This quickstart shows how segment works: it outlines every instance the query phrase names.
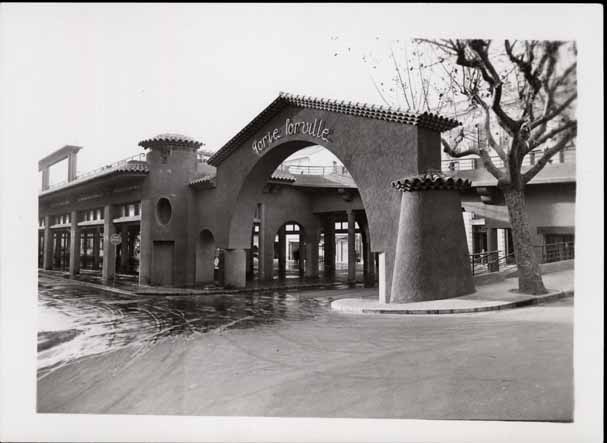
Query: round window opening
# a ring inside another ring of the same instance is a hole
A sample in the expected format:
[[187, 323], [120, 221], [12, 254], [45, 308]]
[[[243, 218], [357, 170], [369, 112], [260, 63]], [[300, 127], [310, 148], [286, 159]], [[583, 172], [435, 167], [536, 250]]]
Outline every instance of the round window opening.
[[157, 216], [159, 222], [164, 225], [168, 224], [171, 218], [172, 214], [172, 208], [170, 203], [167, 198], [162, 198], [158, 200], [156, 208]]

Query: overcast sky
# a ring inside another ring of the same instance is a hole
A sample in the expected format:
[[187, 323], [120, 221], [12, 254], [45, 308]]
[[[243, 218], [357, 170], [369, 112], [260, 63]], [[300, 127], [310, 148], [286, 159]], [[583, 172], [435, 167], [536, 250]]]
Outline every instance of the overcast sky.
[[[217, 150], [276, 97], [279, 91], [382, 104], [371, 79], [370, 66], [361, 61], [362, 54], [384, 54], [395, 40], [418, 36], [466, 34], [474, 27], [481, 36], [495, 32], [491, 20], [478, 21], [471, 17], [453, 18], [462, 6], [380, 5], [265, 5], [62, 4], [58, 5], [2, 5], [2, 60], [3, 90], [8, 145], [26, 149], [38, 159], [67, 143], [85, 147], [79, 156], [79, 170], [83, 172], [140, 152], [138, 141], [160, 133], [175, 132], [191, 136], [205, 143], [207, 149]], [[475, 9], [481, 17], [510, 15], [520, 21], [530, 19], [524, 10], [494, 8], [485, 10], [479, 4]]]

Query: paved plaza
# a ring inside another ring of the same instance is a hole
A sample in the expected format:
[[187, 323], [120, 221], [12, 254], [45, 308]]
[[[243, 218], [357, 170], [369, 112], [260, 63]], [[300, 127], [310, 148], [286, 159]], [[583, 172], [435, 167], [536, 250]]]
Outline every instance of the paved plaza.
[[133, 297], [111, 294], [66, 279], [44, 276], [40, 280], [40, 298], [43, 311], [58, 309], [81, 322], [72, 324], [78, 335], [66, 348], [73, 354], [61, 354], [61, 344], [39, 353], [39, 372], [37, 412], [116, 414], [161, 414], [377, 418], [571, 421], [573, 416], [573, 298], [569, 297], [545, 304], [501, 311], [445, 315], [351, 315], [332, 311], [329, 304], [336, 299], [370, 296], [374, 289], [334, 289], [254, 295], [211, 296]]

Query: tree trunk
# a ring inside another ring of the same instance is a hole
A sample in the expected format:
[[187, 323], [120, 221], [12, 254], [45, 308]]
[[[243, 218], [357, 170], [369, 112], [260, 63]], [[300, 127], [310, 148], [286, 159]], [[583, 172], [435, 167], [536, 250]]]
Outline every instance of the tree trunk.
[[518, 269], [519, 287], [518, 289], [520, 293], [539, 295], [547, 292], [544, 286], [539, 265], [531, 239], [525, 205], [525, 198], [523, 190], [512, 188], [503, 190], [506, 204], [508, 208], [512, 231], [512, 237], [514, 245], [514, 250]]

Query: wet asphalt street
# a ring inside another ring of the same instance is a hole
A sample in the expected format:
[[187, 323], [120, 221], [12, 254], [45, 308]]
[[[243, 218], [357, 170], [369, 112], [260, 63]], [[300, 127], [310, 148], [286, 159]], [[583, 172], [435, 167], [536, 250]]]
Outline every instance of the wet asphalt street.
[[43, 377], [51, 371], [81, 357], [116, 350], [128, 346], [150, 345], [165, 337], [179, 337], [183, 339], [211, 331], [230, 329], [250, 328], [279, 321], [296, 321], [313, 318], [328, 313], [330, 304], [339, 294], [317, 297], [309, 292], [294, 293], [278, 292], [257, 294], [186, 296], [125, 296], [92, 288], [73, 281], [45, 276], [39, 276], [39, 297], [40, 323], [38, 357], [39, 377]]
[[[330, 311], [331, 299], [371, 294], [373, 290], [360, 289], [308, 291], [302, 293], [227, 296], [129, 297], [107, 293], [64, 280], [40, 278], [40, 332], [56, 330], [46, 338], [45, 350], [39, 352], [37, 412], [327, 417], [571, 421], [573, 414], [573, 298], [521, 309], [471, 314], [434, 316], [348, 315]], [[78, 331], [60, 338], [57, 329]]]

